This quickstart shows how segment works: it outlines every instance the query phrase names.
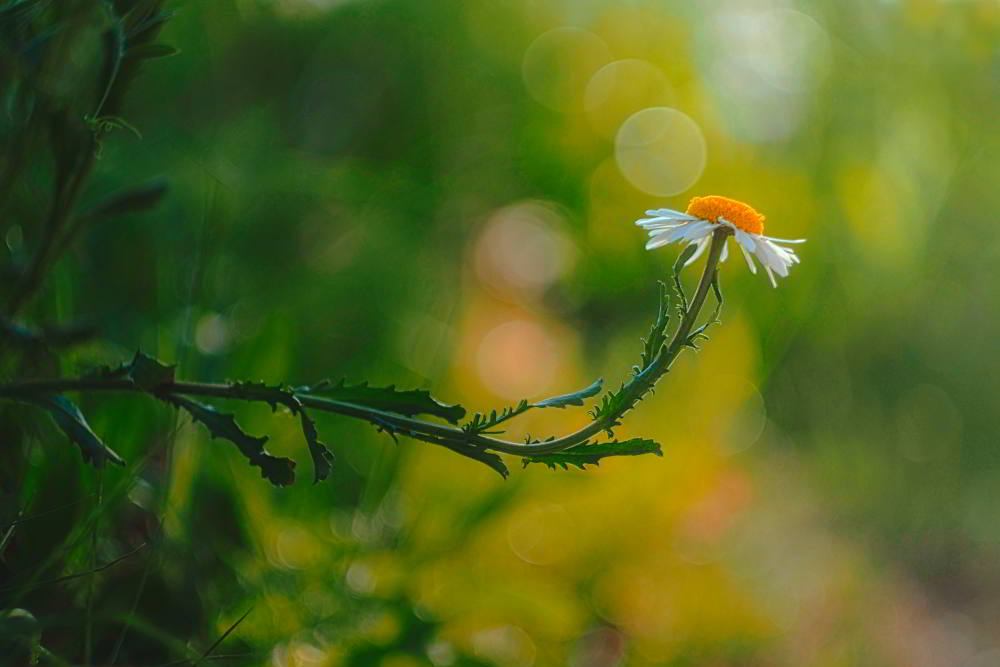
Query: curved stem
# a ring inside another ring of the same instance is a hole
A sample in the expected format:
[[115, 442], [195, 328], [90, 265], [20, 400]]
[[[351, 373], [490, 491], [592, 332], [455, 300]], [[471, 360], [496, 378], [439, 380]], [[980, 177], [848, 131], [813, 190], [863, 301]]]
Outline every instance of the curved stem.
[[[449, 443], [516, 455], [535, 455], [555, 452], [585, 443], [596, 435], [615, 426], [620, 418], [638, 402], [668, 370], [685, 345], [698, 319], [716, 273], [722, 250], [729, 232], [721, 226], [714, 234], [706, 263], [697, 288], [669, 344], [665, 345], [651, 363], [620, 389], [620, 409], [594, 420], [577, 431], [546, 442], [525, 444], [468, 432], [455, 426], [427, 421], [356, 404], [304, 393], [296, 393], [295, 397], [304, 407], [364, 420], [381, 427], [389, 426], [400, 434], [438, 444]], [[129, 379], [117, 378], [81, 378], [77, 379], [31, 380], [0, 385], [0, 398], [15, 399], [30, 394], [72, 391], [116, 391], [144, 393], [143, 389]], [[271, 396], [246, 386], [178, 381], [157, 387], [155, 393], [197, 396], [255, 401], [269, 400]]]

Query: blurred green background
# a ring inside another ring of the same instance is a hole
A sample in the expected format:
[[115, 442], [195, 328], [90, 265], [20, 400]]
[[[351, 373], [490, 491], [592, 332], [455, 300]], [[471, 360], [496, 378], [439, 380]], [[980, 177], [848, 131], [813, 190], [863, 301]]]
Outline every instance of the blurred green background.
[[[484, 467], [429, 445], [392, 439], [345, 419], [320, 417], [319, 429], [338, 457], [332, 479], [313, 487], [296, 419], [258, 407], [234, 406], [250, 431], [271, 436], [270, 448], [303, 461], [295, 487], [273, 490], [234, 450], [158, 404], [132, 396], [81, 396], [92, 426], [139, 471], [107, 470], [96, 560], [104, 563], [149, 540], [153, 546], [100, 574], [95, 583], [95, 665], [122, 643], [118, 664], [160, 664], [206, 648], [247, 610], [251, 613], [217, 650], [236, 665], [853, 665], [1000, 666], [1000, 353], [1000, 292], [996, 289], [1000, 7], [991, 0], [673, 2], [573, 0], [214, 0], [179, 3], [161, 38], [181, 53], [149, 64], [129, 95], [123, 116], [142, 133], [109, 135], [83, 201], [159, 176], [170, 181], [170, 194], [156, 211], [95, 227], [55, 267], [35, 315], [98, 322], [106, 338], [62, 358], [62, 373], [129, 357], [137, 347], [175, 363], [185, 379], [314, 382], [326, 377], [423, 387], [475, 411], [574, 389], [600, 375], [617, 384], [633, 362], [676, 248], [647, 253], [634, 220], [650, 207], [684, 208], [693, 194], [721, 194], [747, 201], [768, 216], [766, 234], [808, 238], [800, 264], [776, 291], [735, 258], [723, 266], [724, 322], [699, 354], [687, 353], [620, 431], [662, 441], [665, 457], [612, 460], [590, 472], [516, 469], [506, 483]], [[52, 576], [86, 569], [97, 474], [43, 422], [9, 505], [26, 513], [2, 565], [9, 576], [53, 558]], [[40, 587], [16, 603], [43, 619], [43, 643], [57, 655], [78, 655], [85, 583]], [[37, 221], [12, 215], [0, 221], [7, 262], [30, 255]], [[582, 413], [527, 415], [516, 435], [564, 432], [583, 423]]]

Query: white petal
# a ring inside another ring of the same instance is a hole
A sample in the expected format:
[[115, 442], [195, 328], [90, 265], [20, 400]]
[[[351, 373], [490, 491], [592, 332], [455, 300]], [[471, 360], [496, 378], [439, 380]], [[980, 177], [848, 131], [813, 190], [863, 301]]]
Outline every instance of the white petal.
[[779, 243], [796, 244], [801, 244], [807, 242], [807, 239], [781, 239], [773, 237], [763, 237], [770, 241]]
[[653, 228], [647, 228], [648, 234], [650, 237], [667, 233], [677, 228], [680, 225], [674, 225], [672, 226], [661, 227]]
[[698, 222], [694, 222], [690, 223], [687, 223], [671, 229], [664, 235], [669, 238], [669, 242], [684, 240], [693, 240], [688, 237], [692, 227], [699, 224]]
[[727, 260], [729, 252], [728, 249], [728, 241], [725, 241], [721, 252], [720, 258], [720, 262], [724, 262]]
[[751, 252], [755, 252], [756, 244], [752, 236], [740, 229], [736, 228], [735, 233], [735, 237], [742, 247]]
[[667, 245], [672, 242], [668, 235], [658, 235], [649, 239], [645, 245], [645, 250], [652, 250]]
[[757, 269], [755, 264], [753, 261], [750, 253], [744, 246], [740, 245], [740, 248], [745, 258], [749, 268], [752, 274], [757, 274]]
[[683, 229], [682, 238], [689, 241], [697, 240], [712, 233], [713, 224], [709, 222], [700, 220], [687, 224]]
[[674, 219], [692, 221], [697, 219], [696, 217], [673, 209], [663, 208], [648, 210], [644, 213], [648, 216], [657, 217], [664, 217]]
[[774, 245], [762, 238], [758, 238], [756, 255], [763, 265], [783, 277], [788, 276], [788, 268], [789, 262], [776, 250], [777, 246]]
[[694, 263], [704, 252], [710, 243], [710, 237], [705, 237], [698, 241], [697, 242], [697, 248], [690, 258], [685, 262], [684, 267], [688, 266]]
[[769, 266], [765, 266], [765, 270], [768, 276], [773, 287], [775, 288], [777, 287], [777, 283], [773, 273]]
[[685, 224], [684, 221], [675, 221], [671, 219], [661, 217], [657, 218], [640, 219], [635, 221], [635, 225], [646, 228], [655, 228], [670, 227]]

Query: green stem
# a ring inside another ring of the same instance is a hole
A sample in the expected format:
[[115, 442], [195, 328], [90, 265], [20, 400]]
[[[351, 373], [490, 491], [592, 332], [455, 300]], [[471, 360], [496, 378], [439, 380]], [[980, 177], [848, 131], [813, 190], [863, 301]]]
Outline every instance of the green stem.
[[84, 636], [84, 664], [89, 667], [92, 663], [93, 633], [93, 609], [95, 590], [95, 578], [97, 574], [97, 560], [98, 532], [103, 500], [103, 468], [98, 468], [97, 473], [97, 495], [96, 499], [97, 513], [91, 535], [90, 550], [90, 570], [87, 583]]
[[[650, 364], [623, 386], [619, 410], [596, 419], [577, 431], [546, 442], [525, 444], [468, 432], [458, 427], [427, 421], [348, 402], [297, 392], [296, 397], [304, 407], [363, 420], [381, 427], [389, 427], [403, 435], [437, 444], [449, 443], [459, 446], [471, 446], [503, 453], [527, 456], [555, 452], [585, 443], [595, 436], [614, 427], [620, 418], [640, 400], [670, 368], [673, 362], [686, 345], [709, 292], [728, 233], [724, 227], [714, 233], [706, 263], [697, 288], [670, 343], [664, 346]], [[33, 394], [73, 391], [116, 391], [142, 393], [146, 391], [126, 378], [79, 378], [75, 379], [28, 380], [0, 385], [0, 398], [15, 399]], [[222, 384], [177, 381], [156, 387], [156, 393], [255, 401], [272, 400], [272, 393], [252, 387]]]
[[8, 304], [6, 316], [12, 317], [29, 301], [40, 287], [51, 262], [57, 254], [57, 243], [60, 233], [75, 212], [77, 200], [93, 166], [95, 157], [93, 144], [89, 143], [78, 169], [69, 176], [69, 183], [56, 194], [47, 219], [40, 244]]

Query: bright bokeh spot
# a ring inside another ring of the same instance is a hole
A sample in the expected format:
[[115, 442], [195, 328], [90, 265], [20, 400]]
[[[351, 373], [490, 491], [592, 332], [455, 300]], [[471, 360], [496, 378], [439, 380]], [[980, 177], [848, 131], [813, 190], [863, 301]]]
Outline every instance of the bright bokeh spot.
[[575, 248], [564, 230], [565, 222], [560, 210], [554, 205], [546, 202], [531, 201], [504, 207], [490, 217], [476, 243], [474, 260], [477, 277], [484, 283], [506, 296], [522, 296], [537, 297], [571, 269], [575, 254]]
[[530, 94], [539, 102], [555, 111], [570, 112], [582, 111], [586, 86], [593, 74], [612, 59], [606, 44], [597, 36], [585, 30], [565, 27], [549, 31], [536, 38], [525, 52], [522, 67], [523, 79]]
[[559, 363], [560, 345], [536, 322], [525, 320], [511, 320], [496, 326], [483, 337], [477, 353], [477, 368], [481, 379], [485, 386], [497, 395], [510, 399], [518, 399], [527, 396], [536, 396], [548, 386], [556, 372]]
[[596, 72], [586, 86], [584, 104], [588, 119], [594, 129], [605, 137], [613, 138], [621, 125], [629, 116], [645, 108], [670, 105], [674, 102], [674, 92], [665, 74], [650, 62], [638, 59], [626, 59], [609, 63]]
[[656, 107], [643, 110], [629, 117], [622, 125], [617, 134], [615, 144], [615, 155], [618, 166], [625, 178], [636, 188], [646, 193], [658, 196], [676, 195], [690, 188], [699, 179], [706, 165], [706, 143], [700, 127], [687, 115], [675, 109], [667, 107]]
[[727, 3], [708, 21], [701, 46], [707, 61], [707, 81], [726, 126], [735, 137], [750, 141], [771, 141], [788, 137], [800, 127], [815, 89], [825, 80], [830, 67], [829, 39], [823, 27], [813, 18], [799, 11], [784, 8], [776, 9], [766, 3]]

